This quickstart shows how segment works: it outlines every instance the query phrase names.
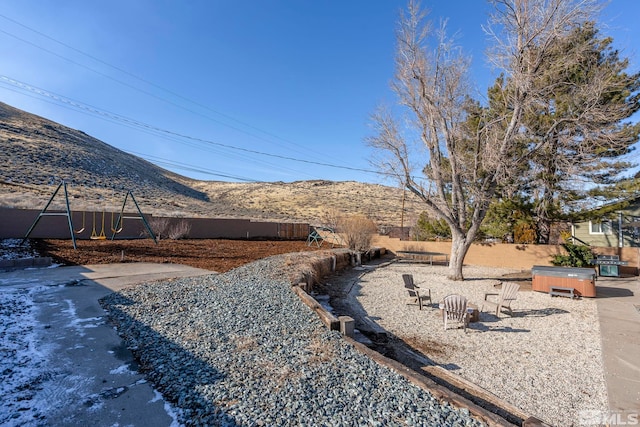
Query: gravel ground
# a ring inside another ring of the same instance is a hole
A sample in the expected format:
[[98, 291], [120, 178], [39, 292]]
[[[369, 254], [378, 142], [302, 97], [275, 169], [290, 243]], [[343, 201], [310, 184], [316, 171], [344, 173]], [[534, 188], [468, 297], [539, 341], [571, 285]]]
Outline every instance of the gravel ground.
[[[360, 278], [348, 284], [350, 309], [358, 312], [354, 315], [367, 315], [388, 331], [420, 350], [433, 364], [440, 365], [492, 392], [497, 396], [531, 414], [554, 425], [573, 426], [580, 410], [607, 410], [607, 397], [602, 360], [600, 332], [595, 300], [586, 298], [578, 300], [560, 297], [552, 298], [547, 294], [521, 290], [516, 301], [512, 303], [514, 317], [502, 314], [499, 318], [487, 312], [480, 313], [480, 322], [470, 324], [466, 334], [462, 328], [445, 330], [437, 303], [448, 294], [459, 293], [480, 307], [486, 292], [500, 292], [493, 286], [499, 283], [498, 277], [515, 271], [492, 268], [465, 267], [465, 282], [456, 282], [446, 279], [447, 267], [407, 263], [394, 263], [362, 274]], [[420, 311], [416, 305], [407, 305], [408, 294], [404, 288], [401, 274], [412, 273], [415, 282], [424, 288], [430, 288], [434, 305]]]
[[119, 332], [140, 359], [141, 367], [167, 399], [172, 400], [181, 410], [184, 423], [188, 425], [320, 425], [358, 426], [417, 425], [457, 426], [482, 425], [467, 412], [438, 401], [429, 393], [414, 385], [395, 372], [379, 365], [359, 352], [336, 332], [329, 331], [290, 289], [282, 257], [271, 257], [222, 274], [146, 284], [106, 297], [103, 302]]

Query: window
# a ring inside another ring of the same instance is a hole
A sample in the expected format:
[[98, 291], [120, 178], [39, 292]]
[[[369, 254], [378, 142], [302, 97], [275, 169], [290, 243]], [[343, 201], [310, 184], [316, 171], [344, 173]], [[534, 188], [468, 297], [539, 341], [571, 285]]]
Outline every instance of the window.
[[608, 234], [606, 235], [612, 234], [612, 226], [611, 221], [605, 220], [601, 221], [590, 221], [589, 234]]

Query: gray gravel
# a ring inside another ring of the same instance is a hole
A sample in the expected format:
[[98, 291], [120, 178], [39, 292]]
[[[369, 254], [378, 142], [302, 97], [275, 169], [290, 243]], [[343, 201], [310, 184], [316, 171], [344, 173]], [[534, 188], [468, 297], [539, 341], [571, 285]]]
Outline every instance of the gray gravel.
[[[418, 346], [422, 356], [428, 359], [424, 363], [442, 366], [459, 376], [491, 392], [500, 398], [529, 414], [556, 426], [576, 426], [583, 410], [604, 413], [608, 410], [607, 392], [602, 359], [601, 335], [595, 298], [552, 298], [548, 294], [521, 289], [512, 305], [513, 316], [502, 314], [498, 317], [487, 308], [480, 314], [479, 322], [470, 323], [465, 334], [461, 327], [444, 330], [442, 316], [437, 305], [447, 294], [461, 294], [481, 309], [485, 293], [500, 292], [493, 286], [501, 281], [500, 277], [515, 270], [473, 266], [464, 266], [465, 281], [454, 281], [447, 279], [448, 267], [413, 263], [395, 263], [382, 268], [366, 271], [357, 279], [344, 286], [349, 291], [339, 302], [349, 304], [353, 318], [369, 315], [376, 323], [394, 336]], [[408, 295], [403, 285], [402, 274], [411, 274], [421, 287], [429, 289], [434, 303], [420, 311], [415, 305], [407, 305]]]
[[141, 368], [168, 400], [173, 401], [180, 409], [182, 421], [187, 425], [230, 425], [253, 426], [267, 425], [380, 426], [402, 425], [419, 426], [474, 426], [483, 424], [470, 416], [469, 412], [439, 401], [392, 370], [381, 366], [358, 351], [335, 331], [329, 331], [292, 291], [285, 272], [283, 258], [277, 256], [256, 262], [224, 274], [149, 283], [108, 296], [102, 301], [118, 330], [139, 359]]

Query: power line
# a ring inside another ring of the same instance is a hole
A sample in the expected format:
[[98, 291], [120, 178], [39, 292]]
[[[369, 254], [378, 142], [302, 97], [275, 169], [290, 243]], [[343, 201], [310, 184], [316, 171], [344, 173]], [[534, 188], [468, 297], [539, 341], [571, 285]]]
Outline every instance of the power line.
[[[173, 136], [160, 133], [150, 129], [136, 127], [128, 123], [119, 122], [113, 118], [94, 114], [96, 113], [83, 110], [71, 105], [61, 104], [54, 99], [50, 98], [43, 98], [44, 94], [40, 92], [37, 93], [39, 97], [32, 93], [26, 93], [8, 85], [0, 80], [0, 85], [3, 85], [5, 90], [9, 90], [13, 92], [22, 94], [55, 105], [84, 114], [96, 117], [102, 120], [135, 130], [144, 133], [169, 141], [175, 142], [201, 150], [212, 152], [217, 155], [237, 159], [246, 160], [246, 156], [226, 152], [209, 145], [201, 145], [196, 142], [190, 141], [185, 141]], [[276, 169], [291, 171], [308, 176], [315, 179], [319, 179], [319, 177], [297, 170], [279, 165], [260, 159], [255, 159], [254, 161]], [[260, 179], [246, 178], [242, 178], [254, 182], [260, 182]], [[197, 172], [196, 166], [190, 165], [192, 171]], [[221, 174], [220, 176], [232, 178], [232, 176], [227, 174], [226, 176]], [[181, 167], [182, 170], [190, 170], [186, 167]], [[93, 110], [97, 109], [96, 107], [89, 105]]]
[[202, 174], [248, 182], [259, 182], [254, 179], [221, 173], [218, 171], [197, 167], [184, 163], [174, 161], [151, 155], [130, 151], [126, 151], [127, 153], [141, 158], [155, 164], [166, 165], [178, 169], [201, 173]]
[[290, 161], [345, 170], [368, 173], [379, 175], [387, 175], [381, 172], [368, 169], [343, 166], [306, 159], [302, 159], [244, 148], [196, 137], [165, 129], [152, 125], [121, 115], [97, 108], [29, 84], [25, 83], [4, 75], [0, 75], [0, 80], [19, 88], [57, 101], [71, 106], [74, 108], [86, 111], [91, 114], [105, 117], [127, 125], [141, 128], [192, 141], [199, 142], [237, 151]]
[[[0, 17], [73, 51], [135, 79], [148, 85], [161, 90], [180, 99], [214, 113], [226, 119], [286, 143], [320, 155], [326, 156], [326, 153], [320, 153], [301, 146], [296, 143], [283, 138], [245, 122], [239, 120], [227, 114], [220, 112], [169, 89], [165, 88], [146, 79], [130, 72], [120, 67], [114, 65], [41, 32], [4, 15], [0, 14]], [[213, 118], [161, 97], [115, 78], [36, 44], [1, 29], [0, 32], [4, 34], [71, 63], [88, 70], [124, 86], [189, 112], [251, 136], [261, 140], [279, 145], [273, 141]]]
[[[206, 175], [232, 179], [239, 181], [250, 182], [261, 182], [257, 179], [244, 177], [235, 175], [225, 174], [219, 171], [208, 169], [185, 163], [173, 161], [155, 156], [126, 150], [123, 150], [127, 153], [140, 157], [157, 165], [164, 165], [176, 169], [190, 171], [200, 173]], [[78, 110], [68, 105], [62, 105], [57, 103], [50, 99], [46, 99], [40, 98], [32, 94], [21, 92], [15, 88], [5, 86], [4, 90], [9, 90], [18, 93], [56, 105], [79, 112], [83, 114], [93, 115], [86, 111]], [[119, 123], [104, 117], [99, 118], [142, 132], [157, 136], [164, 139], [181, 143], [188, 143], [166, 135], [159, 134], [143, 129], [133, 127], [123, 123]], [[199, 149], [206, 149], [204, 147], [197, 145], [192, 146]], [[227, 153], [221, 152], [215, 154], [224, 155]], [[263, 162], [267, 165], [272, 165], [271, 163]], [[289, 170], [293, 169], [285, 168]]]

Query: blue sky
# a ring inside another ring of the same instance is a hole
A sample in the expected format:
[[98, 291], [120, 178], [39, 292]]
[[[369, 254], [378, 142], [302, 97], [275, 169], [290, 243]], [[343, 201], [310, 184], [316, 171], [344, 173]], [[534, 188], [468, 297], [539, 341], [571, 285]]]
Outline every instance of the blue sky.
[[[231, 181], [290, 181], [314, 179], [343, 180], [391, 184], [377, 174], [361, 171], [374, 169], [369, 162], [373, 155], [363, 140], [371, 134], [369, 116], [379, 104], [394, 102], [388, 85], [393, 75], [394, 33], [400, 10], [406, 8], [407, 1], [267, 0], [262, 1], [202, 0], [112, 0], [108, 2], [69, 0], [3, 0], [0, 4], [0, 101], [82, 131], [118, 148], [146, 158], [166, 168], [197, 179]], [[458, 33], [459, 42], [473, 58], [472, 77], [480, 97], [494, 76], [482, 56], [488, 42], [481, 27], [487, 20], [488, 4], [482, 0], [432, 1], [422, 1], [433, 19], [448, 18], [450, 31]], [[604, 10], [601, 20], [607, 27], [602, 33], [614, 36], [614, 45], [631, 59], [631, 71], [640, 69], [638, 58], [640, 2], [633, 0], [613, 0]]]

